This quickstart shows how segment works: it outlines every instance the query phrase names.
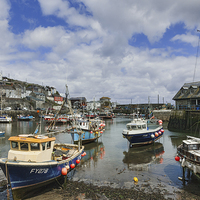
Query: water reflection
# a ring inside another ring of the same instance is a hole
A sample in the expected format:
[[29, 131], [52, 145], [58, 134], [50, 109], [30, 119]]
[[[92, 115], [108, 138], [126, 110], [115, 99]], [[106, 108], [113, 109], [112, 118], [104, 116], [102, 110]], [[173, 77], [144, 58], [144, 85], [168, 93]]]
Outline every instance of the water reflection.
[[98, 160], [99, 159], [103, 159], [103, 158], [105, 154], [105, 148], [102, 142], [95, 142], [85, 145], [85, 149], [84, 149], [86, 153], [86, 157], [85, 155], [81, 161], [82, 162], [89, 164], [91, 164], [91, 161], [93, 161], [94, 165], [95, 166]]
[[35, 131], [34, 128], [35, 127], [34, 124], [36, 124], [32, 121], [17, 121], [17, 130], [18, 134], [20, 131], [20, 134], [27, 134], [31, 133], [30, 134], [34, 132]]
[[129, 170], [138, 171], [147, 171], [152, 163], [157, 164], [162, 164], [163, 160], [164, 148], [162, 143], [157, 142], [154, 144], [152, 144], [138, 147], [134, 148], [129, 148], [128, 152], [124, 151], [123, 154], [125, 155], [123, 161], [126, 165], [127, 164]]

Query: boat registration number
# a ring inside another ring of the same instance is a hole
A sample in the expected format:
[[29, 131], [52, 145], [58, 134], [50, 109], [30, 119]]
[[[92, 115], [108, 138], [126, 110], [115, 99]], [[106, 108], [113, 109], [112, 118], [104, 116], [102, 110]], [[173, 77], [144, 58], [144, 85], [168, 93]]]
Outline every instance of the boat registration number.
[[48, 168], [38, 169], [34, 168], [32, 169], [31, 169], [30, 173], [34, 173], [43, 174], [41, 173], [46, 174], [47, 173], [49, 169]]

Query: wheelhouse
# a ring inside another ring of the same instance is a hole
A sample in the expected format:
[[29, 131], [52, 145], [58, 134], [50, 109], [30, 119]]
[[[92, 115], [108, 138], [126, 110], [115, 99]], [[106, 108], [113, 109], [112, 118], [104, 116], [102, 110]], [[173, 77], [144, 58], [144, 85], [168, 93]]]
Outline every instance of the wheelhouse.
[[50, 138], [46, 136], [40, 135], [35, 136], [33, 135], [21, 135], [17, 136], [13, 136], [9, 138], [10, 144], [10, 149], [8, 153], [8, 159], [14, 160], [27, 161], [39, 162], [44, 160], [47, 161], [51, 160], [53, 149], [54, 144], [56, 139], [55, 137]]
[[131, 130], [129, 131], [134, 130], [138, 130], [147, 129], [147, 124], [146, 123], [136, 124], [131, 123], [127, 124], [126, 128], [127, 126], [127, 130]]

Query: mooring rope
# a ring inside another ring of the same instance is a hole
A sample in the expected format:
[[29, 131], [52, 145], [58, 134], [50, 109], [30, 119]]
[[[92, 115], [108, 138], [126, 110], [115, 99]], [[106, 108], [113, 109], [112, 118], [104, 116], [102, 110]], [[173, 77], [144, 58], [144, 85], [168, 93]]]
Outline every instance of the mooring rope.
[[7, 186], [7, 199], [9, 200], [10, 198], [8, 186], [9, 183], [8, 178], [8, 173], [7, 164], [7, 160], [5, 163], [6, 172]]

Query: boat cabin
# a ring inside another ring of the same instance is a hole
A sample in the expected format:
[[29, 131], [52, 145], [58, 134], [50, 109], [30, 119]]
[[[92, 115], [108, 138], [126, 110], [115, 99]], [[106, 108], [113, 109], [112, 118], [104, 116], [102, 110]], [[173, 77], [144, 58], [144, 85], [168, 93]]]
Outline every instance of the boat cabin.
[[189, 160], [190, 158], [190, 161], [196, 162], [200, 162], [200, 140], [193, 137], [189, 138], [191, 139], [188, 138], [187, 140], [183, 140], [182, 145], [177, 148], [183, 156], [186, 156]]
[[128, 131], [129, 129], [130, 131], [135, 130], [145, 130], [143, 129], [147, 130], [147, 123], [142, 121], [135, 121], [137, 122], [133, 121], [130, 123], [129, 122], [126, 126]]
[[187, 151], [194, 150], [199, 150], [200, 148], [200, 143], [196, 141], [192, 140], [183, 140], [183, 149]]
[[54, 144], [56, 139], [55, 137], [49, 138], [48, 136], [40, 135], [35, 135], [29, 134], [31, 135], [25, 135], [13, 136], [8, 139], [10, 142], [10, 149], [8, 153], [8, 159], [11, 160], [17, 161], [21, 161], [38, 162], [49, 161], [52, 159], [52, 155]]

